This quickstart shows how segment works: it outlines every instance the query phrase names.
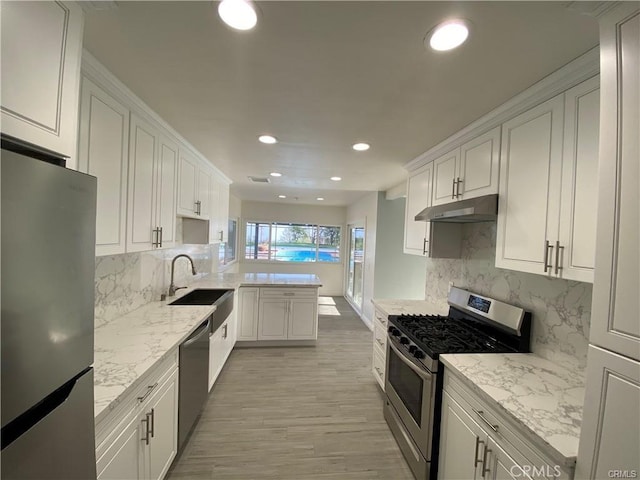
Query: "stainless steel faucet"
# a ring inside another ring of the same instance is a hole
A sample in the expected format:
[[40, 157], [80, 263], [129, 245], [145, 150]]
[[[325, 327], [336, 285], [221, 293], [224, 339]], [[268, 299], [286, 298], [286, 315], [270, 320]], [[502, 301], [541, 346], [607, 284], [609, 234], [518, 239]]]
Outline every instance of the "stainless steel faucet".
[[178, 258], [183, 257], [187, 258], [191, 264], [192, 272], [193, 275], [196, 275], [196, 271], [193, 260], [189, 255], [183, 254], [179, 254], [173, 258], [171, 265], [171, 277], [168, 295], [170, 297], [174, 296], [176, 291], [180, 289], [186, 288], [188, 287], [176, 287], [174, 283], [174, 275], [175, 263]]

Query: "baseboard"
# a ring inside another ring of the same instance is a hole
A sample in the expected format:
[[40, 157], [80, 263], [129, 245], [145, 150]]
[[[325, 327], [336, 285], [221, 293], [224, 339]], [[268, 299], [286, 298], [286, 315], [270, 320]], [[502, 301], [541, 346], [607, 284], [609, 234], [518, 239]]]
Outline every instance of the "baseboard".
[[268, 347], [296, 347], [305, 346], [310, 347], [316, 345], [316, 340], [257, 340], [255, 341], [237, 341], [234, 348]]

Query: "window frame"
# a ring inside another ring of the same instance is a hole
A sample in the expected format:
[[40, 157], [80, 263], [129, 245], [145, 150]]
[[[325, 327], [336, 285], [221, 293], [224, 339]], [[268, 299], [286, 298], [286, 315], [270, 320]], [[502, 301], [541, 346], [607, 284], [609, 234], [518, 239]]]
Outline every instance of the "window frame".
[[[251, 263], [277, 264], [284, 265], [288, 264], [297, 265], [307, 265], [311, 264], [320, 265], [343, 265], [343, 239], [344, 225], [325, 223], [310, 223], [279, 221], [271, 221], [247, 219], [242, 219], [242, 239], [243, 255], [241, 261]], [[314, 261], [286, 261], [273, 259], [271, 253], [273, 241], [274, 225], [285, 225], [320, 228], [323, 227], [338, 228], [340, 233], [339, 243], [337, 247], [338, 251], [338, 261], [334, 262], [319, 260], [320, 245], [318, 234], [315, 244], [315, 249], [316, 255]], [[269, 225], [269, 238], [268, 259], [247, 258], [247, 236], [248, 224]]]

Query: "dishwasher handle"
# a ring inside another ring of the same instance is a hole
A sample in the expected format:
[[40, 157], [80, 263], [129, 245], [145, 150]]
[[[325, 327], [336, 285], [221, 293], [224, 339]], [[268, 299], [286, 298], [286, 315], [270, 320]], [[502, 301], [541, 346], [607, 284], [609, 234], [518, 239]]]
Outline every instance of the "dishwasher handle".
[[198, 342], [203, 335], [206, 334], [208, 335], [210, 327], [210, 318], [209, 318], [199, 326], [189, 337], [182, 345], [184, 347], [188, 347], [194, 343]]

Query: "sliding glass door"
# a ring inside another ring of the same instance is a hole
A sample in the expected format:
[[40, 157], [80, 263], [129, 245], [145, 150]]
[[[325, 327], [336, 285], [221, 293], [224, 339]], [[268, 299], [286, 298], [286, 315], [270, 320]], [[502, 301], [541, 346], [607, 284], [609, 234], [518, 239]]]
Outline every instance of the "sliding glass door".
[[364, 255], [364, 247], [365, 231], [364, 227], [349, 225], [348, 250], [349, 255], [347, 273], [346, 297], [355, 306], [361, 310], [362, 306], [363, 292], [363, 277]]

